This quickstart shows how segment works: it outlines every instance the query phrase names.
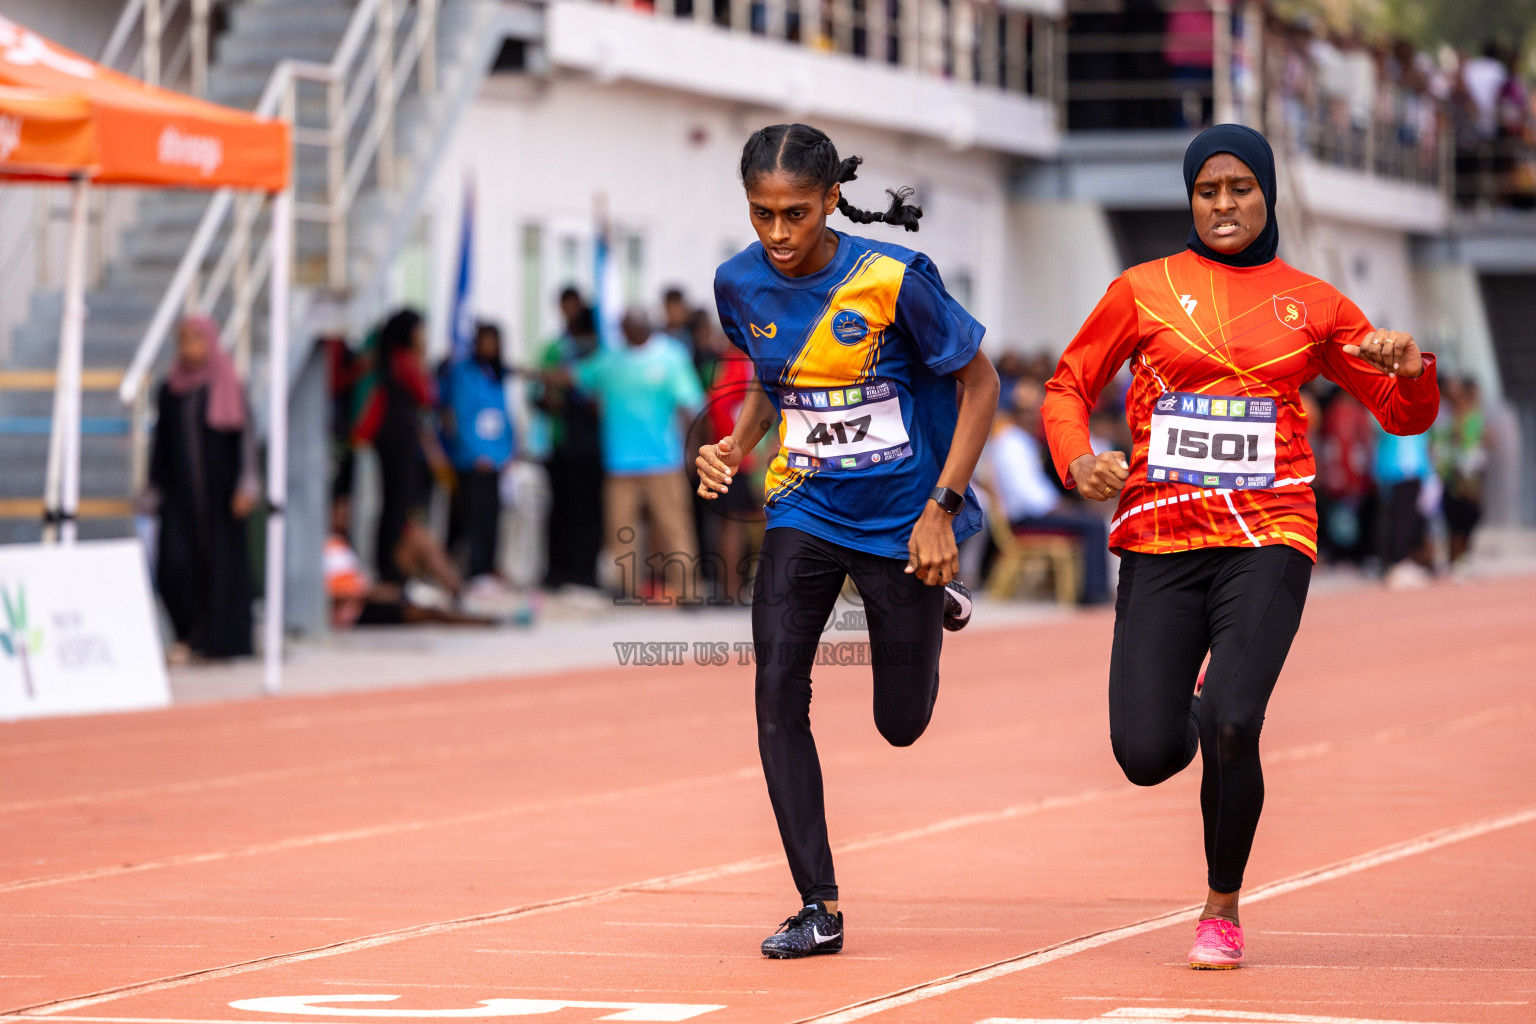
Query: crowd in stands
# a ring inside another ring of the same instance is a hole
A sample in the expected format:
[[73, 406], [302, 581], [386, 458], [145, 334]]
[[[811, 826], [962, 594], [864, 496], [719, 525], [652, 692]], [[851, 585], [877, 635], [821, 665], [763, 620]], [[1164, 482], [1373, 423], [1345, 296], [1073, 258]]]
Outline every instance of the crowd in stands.
[[1475, 54], [1445, 46], [1432, 54], [1401, 39], [1369, 41], [1359, 34], [1330, 31], [1312, 20], [1274, 21], [1269, 36], [1284, 43], [1269, 50], [1271, 85], [1275, 88], [1288, 133], [1319, 159], [1430, 184], [1438, 181], [1446, 132], [1453, 150], [1457, 197], [1465, 204], [1476, 202], [1525, 206], [1536, 204], [1536, 107], [1515, 46], [1493, 40]]
[[[327, 341], [333, 401], [332, 504], [324, 567], [333, 625], [531, 622], [539, 591], [581, 587], [622, 604], [746, 604], [753, 549], [761, 541], [763, 481], [773, 435], [750, 457], [728, 494], [709, 504], [694, 496], [690, 452], [730, 432], [752, 377], [751, 363], [727, 339], [711, 314], [669, 290], [655, 322], [644, 308], [629, 309], [606, 341], [593, 310], [573, 288], [560, 295], [561, 329], [524, 368], [508, 366], [499, 329], [480, 323], [468, 353], [429, 367], [424, 320], [410, 309], [394, 313], [354, 353], [340, 338]], [[144, 510], [160, 519], [156, 578], [176, 639], [175, 657], [231, 658], [250, 654], [252, 578], [245, 522], [259, 496], [247, 397], [210, 321], [194, 317], [181, 325], [177, 360], [161, 389]], [[1481, 513], [1486, 446], [1482, 405], [1474, 382], [1444, 381], [1444, 410], [1432, 433], [1418, 437], [1389, 436], [1349, 394], [1318, 381], [1304, 392], [1316, 461], [1320, 560], [1380, 574], [1395, 586], [1422, 583], [1439, 565], [1455, 573], [1463, 566]], [[1105, 547], [1112, 506], [1086, 502], [1058, 479], [1044, 443], [1040, 412], [1051, 360], [1010, 351], [996, 357], [1004, 397], [974, 483], [991, 525], [962, 549], [962, 573], [983, 587], [999, 562], [1041, 540], [1073, 560], [1069, 597], [1089, 605], [1112, 600], [1112, 571]], [[1096, 450], [1129, 450], [1122, 378], [1106, 388], [1090, 420]], [[540, 543], [509, 553], [500, 546], [508, 514], [532, 503], [542, 514]], [[358, 523], [353, 499], [362, 451], [371, 453], [377, 497], [366, 523]], [[371, 542], [369, 561], [357, 554], [360, 528]]]
[[[1531, 65], [1512, 42], [1495, 40], [1471, 51], [1446, 45], [1428, 51], [1403, 39], [1339, 29], [1309, 15], [1283, 15], [1275, 6], [1265, 5], [1261, 29], [1234, 3], [1231, 27], [1231, 96], [1237, 118], [1265, 129], [1322, 161], [1428, 185], [1439, 185], [1443, 174], [1454, 174], [1454, 192], [1461, 205], [1536, 207], [1536, 95], [1531, 86]], [[1166, 0], [1157, 3], [1069, 4], [1068, 125], [1075, 130], [1199, 128], [1214, 119], [1216, 22], [1208, 0]], [[1264, 110], [1246, 109], [1260, 87], [1271, 101]], [[1257, 41], [1244, 34], [1261, 30]]]

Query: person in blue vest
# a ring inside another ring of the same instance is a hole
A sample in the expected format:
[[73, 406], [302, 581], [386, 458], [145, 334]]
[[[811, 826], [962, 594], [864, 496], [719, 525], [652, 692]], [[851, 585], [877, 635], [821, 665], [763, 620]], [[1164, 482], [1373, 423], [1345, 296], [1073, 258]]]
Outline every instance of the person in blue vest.
[[471, 357], [450, 362], [443, 375], [441, 419], [446, 450], [458, 477], [452, 511], [455, 537], [463, 539], [468, 552], [467, 578], [497, 577], [497, 547], [501, 509], [500, 476], [515, 454], [514, 435], [504, 385], [506, 370], [503, 362], [501, 332], [493, 323], [479, 323]]

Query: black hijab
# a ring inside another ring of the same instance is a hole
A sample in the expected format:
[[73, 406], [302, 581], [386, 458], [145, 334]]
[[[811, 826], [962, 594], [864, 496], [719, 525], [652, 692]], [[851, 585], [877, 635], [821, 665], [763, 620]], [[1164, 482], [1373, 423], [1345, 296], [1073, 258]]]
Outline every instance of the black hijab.
[[1239, 124], [1218, 124], [1201, 132], [1190, 144], [1183, 159], [1183, 173], [1187, 194], [1192, 202], [1197, 175], [1207, 160], [1218, 153], [1228, 153], [1242, 161], [1253, 171], [1265, 200], [1267, 220], [1262, 231], [1246, 248], [1235, 254], [1225, 254], [1212, 249], [1203, 242], [1196, 228], [1192, 225], [1186, 247], [1207, 259], [1233, 267], [1256, 267], [1267, 263], [1276, 258], [1279, 240], [1278, 226], [1275, 214], [1276, 176], [1273, 152], [1265, 137], [1253, 129]]

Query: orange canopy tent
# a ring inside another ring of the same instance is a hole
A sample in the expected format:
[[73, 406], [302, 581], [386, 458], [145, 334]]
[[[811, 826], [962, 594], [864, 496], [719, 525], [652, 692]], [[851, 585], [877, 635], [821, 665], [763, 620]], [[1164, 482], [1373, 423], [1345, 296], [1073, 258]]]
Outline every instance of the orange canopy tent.
[[[237, 188], [272, 193], [272, 233], [270, 382], [268, 563], [269, 579], [281, 580], [284, 533], [282, 508], [286, 495], [287, 361], [292, 207], [290, 131], [285, 123], [150, 86], [94, 63], [0, 15], [0, 180], [72, 180], [71, 228], [46, 497], [49, 516], [64, 543], [73, 543], [79, 492], [81, 383], [83, 338], [86, 188], [89, 183], [211, 189]], [[281, 644], [281, 584], [268, 587], [267, 619], [269, 688], [275, 688]]]
[[94, 168], [97, 148], [95, 130], [89, 103], [79, 95], [60, 96], [41, 91], [0, 87], [0, 176], [11, 178], [70, 178]]
[[291, 159], [287, 124], [147, 85], [62, 48], [6, 18], [0, 16], [0, 119], [0, 177], [30, 179], [84, 176], [97, 183], [202, 188], [233, 187], [275, 193], [288, 187]]

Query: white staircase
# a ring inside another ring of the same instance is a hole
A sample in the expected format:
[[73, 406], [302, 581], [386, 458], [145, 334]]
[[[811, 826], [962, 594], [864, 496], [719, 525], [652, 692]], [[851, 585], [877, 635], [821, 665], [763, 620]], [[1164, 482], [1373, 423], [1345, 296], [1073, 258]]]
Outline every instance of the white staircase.
[[[159, 54], [174, 28], [187, 40], [170, 56], [174, 85], [206, 85], [207, 99], [291, 120], [295, 140], [294, 355], [302, 360], [315, 330], [305, 310], [340, 310], [354, 329], [382, 311], [387, 271], [418, 221], [422, 199], [439, 153], [496, 55], [496, 0], [244, 0], [226, 5], [229, 25], [213, 40], [206, 64], [196, 57], [197, 32], [186, 28], [186, 18], [208, 10], [206, 0], [191, 0], [191, 14], [174, 3], [153, 5], [168, 24], [139, 27], [144, 0], [133, 0], [124, 17], [140, 41], [138, 54], [120, 56], [116, 66], [154, 77], [166, 71]], [[270, 266], [265, 197], [183, 191], [143, 193], [133, 222], [87, 296], [81, 537], [124, 536], [132, 532], [130, 499], [140, 484], [152, 384], [170, 359], [169, 327], [184, 310], [209, 312], [225, 325], [225, 341], [252, 382], [254, 407], [265, 409], [266, 276]], [[62, 301], [58, 291], [34, 294], [24, 322], [12, 332], [0, 381], [0, 543], [38, 538]], [[125, 373], [136, 383], [136, 369], [147, 371], [131, 408], [121, 402], [117, 388]], [[129, 368], [136, 352], [153, 356], [141, 367]]]

